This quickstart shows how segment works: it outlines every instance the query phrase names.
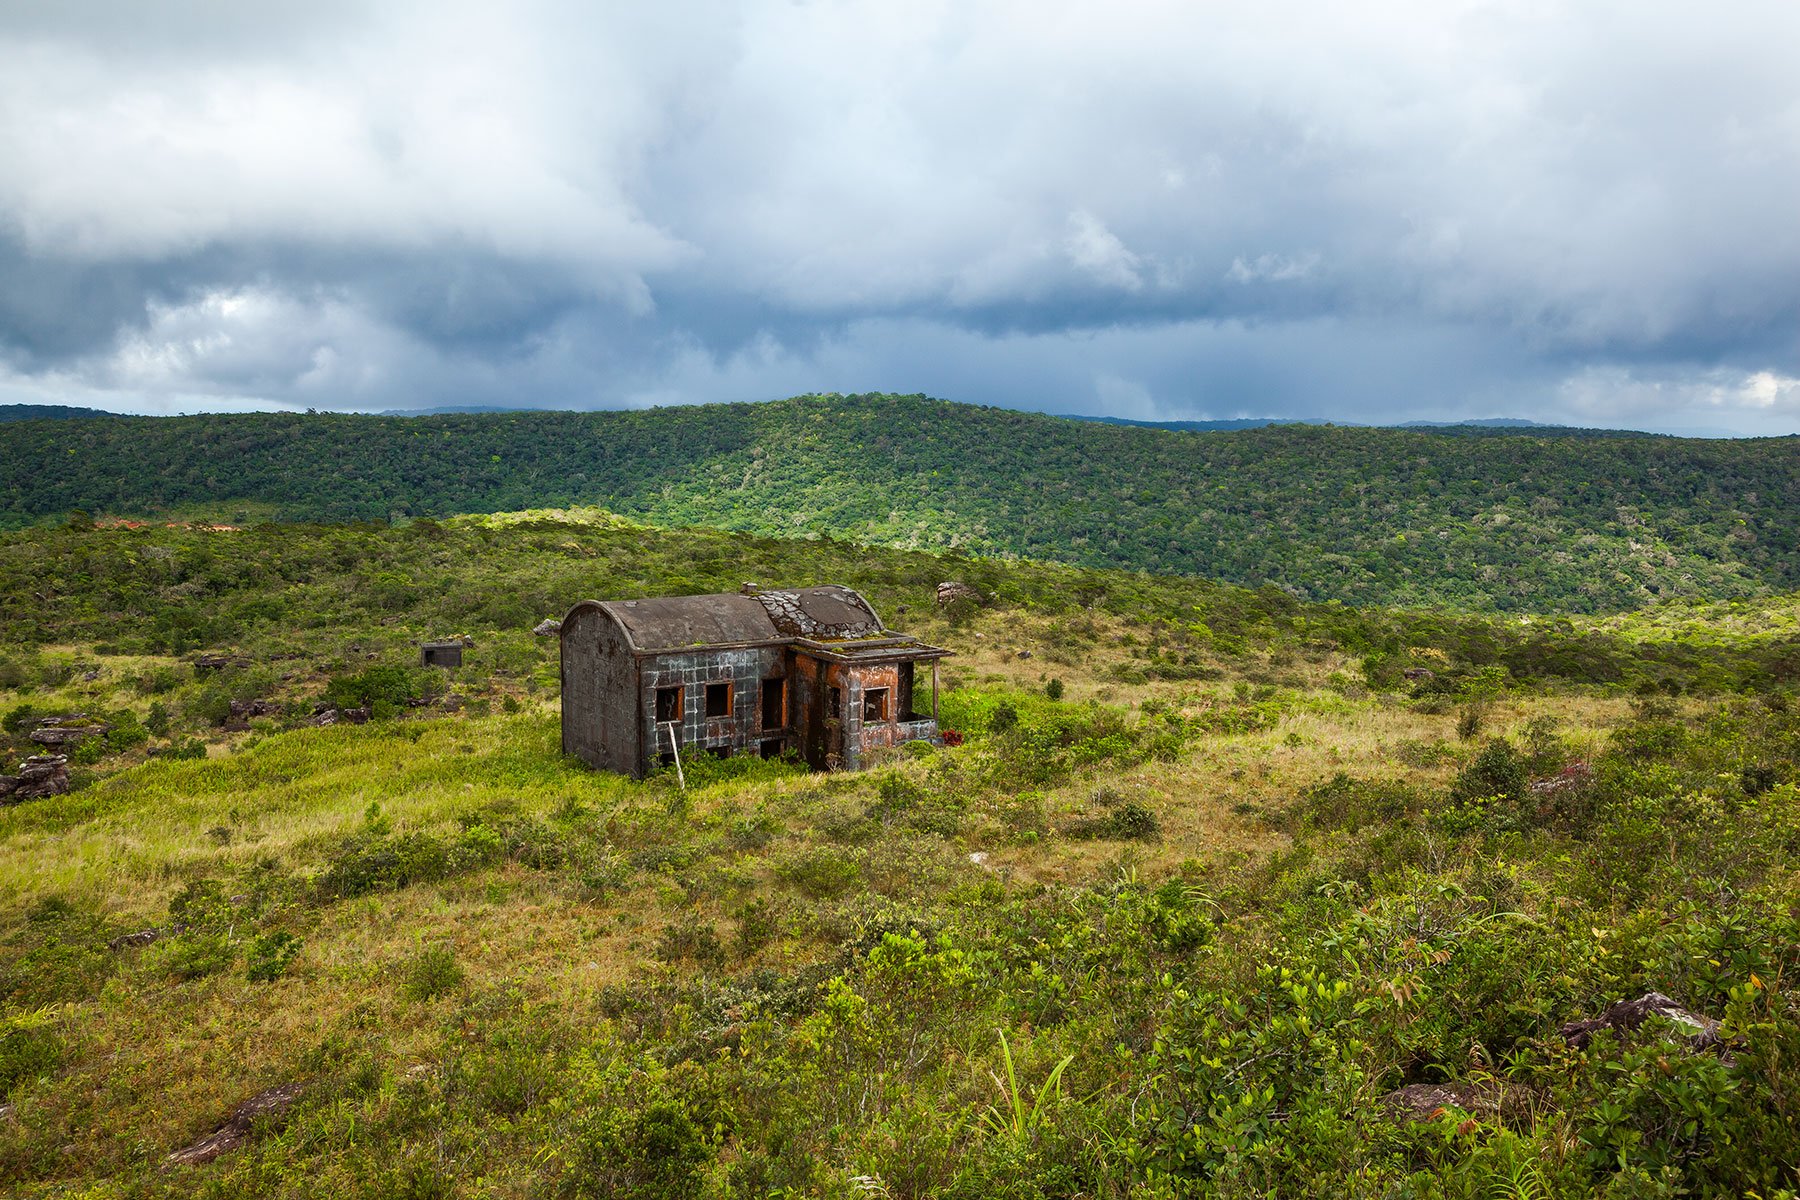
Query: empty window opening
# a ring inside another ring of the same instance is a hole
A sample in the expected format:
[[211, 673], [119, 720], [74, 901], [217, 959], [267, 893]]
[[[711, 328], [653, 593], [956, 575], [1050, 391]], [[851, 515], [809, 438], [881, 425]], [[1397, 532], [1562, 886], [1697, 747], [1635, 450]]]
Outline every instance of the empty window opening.
[[763, 729], [779, 729], [785, 727], [785, 691], [784, 680], [778, 678], [762, 680], [761, 702], [762, 706], [761, 723]]
[[842, 693], [839, 687], [834, 686], [829, 688], [828, 699], [828, 714], [831, 719], [842, 719]]
[[866, 689], [863, 693], [863, 722], [882, 722], [888, 720], [889, 704], [889, 689], [881, 688], [879, 689]]
[[780, 757], [783, 752], [784, 744], [782, 739], [764, 739], [760, 744], [760, 757], [764, 759], [775, 759]]
[[710, 719], [731, 716], [731, 683], [712, 683], [705, 686], [705, 716]]
[[655, 720], [658, 725], [682, 721], [682, 687], [665, 687], [656, 689], [655, 700]]
[[733, 750], [728, 746], [710, 746], [706, 748], [706, 753], [716, 758], [727, 758], [731, 756]]

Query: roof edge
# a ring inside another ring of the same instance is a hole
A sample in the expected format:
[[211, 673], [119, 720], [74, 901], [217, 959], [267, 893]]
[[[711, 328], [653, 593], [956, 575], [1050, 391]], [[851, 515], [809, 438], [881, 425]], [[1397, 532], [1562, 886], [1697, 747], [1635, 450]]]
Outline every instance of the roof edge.
[[584, 599], [572, 606], [565, 615], [559, 633], [559, 640], [566, 631], [570, 620], [579, 612], [586, 609], [591, 609], [599, 612], [609, 619], [617, 627], [627, 646], [634, 653], [641, 653], [629, 628], [610, 608], [614, 601], [603, 601], [591, 599]]

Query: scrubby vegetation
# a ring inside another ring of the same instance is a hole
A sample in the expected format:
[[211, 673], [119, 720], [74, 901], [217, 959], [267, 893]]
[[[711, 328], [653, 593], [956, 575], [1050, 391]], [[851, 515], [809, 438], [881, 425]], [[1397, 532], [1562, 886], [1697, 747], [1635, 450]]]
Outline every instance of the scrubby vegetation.
[[171, 511], [240, 525], [259, 518], [342, 521], [593, 504], [662, 524], [697, 524], [783, 537], [828, 536], [904, 548], [947, 548], [1274, 585], [1306, 599], [1496, 610], [1591, 612], [1632, 609], [1657, 600], [1747, 597], [1800, 588], [1800, 474], [1792, 439], [1711, 441], [1644, 436], [1580, 437], [1536, 431], [1431, 432], [1302, 426], [1201, 433], [1108, 425], [903, 396], [812, 396], [779, 402], [629, 412], [472, 414], [413, 418], [291, 414], [22, 421], [8, 425], [9, 454], [0, 460], [0, 525], [62, 518], [71, 510], [160, 520]]
[[[0, 539], [0, 771], [29, 751], [41, 718], [80, 711], [110, 731], [84, 742], [73, 792], [0, 810], [0, 1186], [18, 1195], [763, 1197], [1782, 1196], [1800, 1187], [1799, 705], [1792, 601], [1586, 623], [1363, 611], [1189, 580], [640, 527], [599, 514], [535, 514], [385, 527], [37, 528]], [[702, 760], [687, 777], [629, 782], [557, 755], [554, 645], [528, 629], [579, 597], [733, 588], [743, 580], [859, 585], [891, 623], [949, 644], [941, 715], [963, 744], [905, 749], [864, 774], [823, 776], [760, 758]], [[1652, 990], [1720, 1024], [1714, 1046], [1662, 1018], [1573, 1046], [1559, 1028]], [[255, 1094], [298, 1083], [298, 1099], [249, 1123], [244, 1143], [197, 1167], [167, 1162]], [[476, 643], [456, 672], [417, 669], [416, 641], [454, 632]], [[939, 612], [932, 589], [952, 577], [984, 593]], [[367, 707], [368, 724], [313, 727], [315, 710]]]

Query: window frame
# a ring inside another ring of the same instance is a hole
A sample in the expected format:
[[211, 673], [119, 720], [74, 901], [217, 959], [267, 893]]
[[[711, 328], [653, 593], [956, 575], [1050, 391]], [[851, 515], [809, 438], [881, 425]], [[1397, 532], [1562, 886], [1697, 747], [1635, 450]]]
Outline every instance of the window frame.
[[862, 720], [864, 724], [889, 722], [891, 707], [891, 688], [863, 688], [862, 693]]

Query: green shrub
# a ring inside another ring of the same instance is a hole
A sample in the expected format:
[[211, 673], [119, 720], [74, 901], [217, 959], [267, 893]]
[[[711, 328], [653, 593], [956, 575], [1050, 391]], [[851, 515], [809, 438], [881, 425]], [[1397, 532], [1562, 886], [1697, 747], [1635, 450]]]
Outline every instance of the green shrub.
[[0, 996], [12, 1006], [30, 1008], [57, 1003], [83, 1000], [95, 995], [116, 968], [116, 958], [107, 950], [88, 941], [66, 941], [60, 933], [51, 933], [44, 941], [0, 969]]
[[995, 734], [1005, 734], [1016, 728], [1019, 723], [1019, 713], [1012, 704], [1002, 701], [990, 712], [988, 730]]
[[704, 967], [715, 968], [723, 964], [725, 957], [724, 948], [713, 926], [696, 914], [691, 913], [662, 927], [657, 940], [656, 956], [664, 962], [692, 961]]
[[246, 975], [251, 982], [272, 982], [285, 974], [298, 955], [303, 945], [302, 940], [284, 931], [270, 934], [260, 935], [252, 940], [247, 952]]
[[1158, 841], [1161, 835], [1160, 822], [1153, 811], [1135, 801], [1124, 801], [1104, 816], [1083, 819], [1072, 823], [1065, 831], [1065, 835], [1075, 840], [1121, 840]]
[[64, 1047], [56, 1031], [54, 1017], [48, 1010], [37, 1010], [0, 1017], [0, 1096], [8, 1096], [21, 1084], [48, 1074], [60, 1064]]
[[828, 898], [843, 894], [857, 885], [861, 876], [859, 861], [848, 853], [823, 849], [811, 849], [794, 854], [777, 867], [778, 876], [812, 898]]
[[1503, 739], [1492, 739], [1472, 763], [1458, 775], [1451, 788], [1451, 800], [1460, 803], [1484, 802], [1517, 807], [1527, 794], [1528, 778], [1524, 760], [1510, 742]]
[[466, 977], [451, 947], [446, 944], [436, 944], [422, 949], [405, 968], [402, 993], [408, 999], [420, 1002], [431, 1000], [462, 988]]
[[222, 972], [230, 968], [235, 958], [235, 950], [226, 930], [189, 930], [171, 937], [161, 938], [149, 947], [143, 960], [145, 969], [153, 973], [167, 974], [183, 980], [192, 980]]
[[1159, 840], [1161, 835], [1160, 823], [1153, 811], [1135, 802], [1127, 801], [1113, 812], [1110, 819], [1114, 834], [1119, 839], [1150, 841]]
[[382, 718], [394, 716], [411, 701], [429, 699], [439, 693], [443, 685], [442, 672], [389, 664], [373, 666], [353, 675], [335, 676], [328, 681], [325, 693], [325, 704], [337, 709], [368, 708], [374, 717]]
[[1340, 771], [1326, 782], [1305, 790], [1299, 806], [1300, 815], [1306, 824], [1323, 829], [1339, 829], [1354, 833], [1368, 825], [1384, 825], [1403, 820], [1422, 805], [1422, 799], [1414, 789], [1402, 784], [1383, 781], [1358, 779]]
[[132, 681], [134, 687], [141, 695], [160, 695], [174, 690], [184, 682], [184, 674], [178, 667], [165, 665], [153, 668], [138, 675]]
[[119, 753], [143, 744], [149, 740], [150, 732], [131, 710], [123, 710], [108, 715], [107, 719], [111, 726], [105, 738], [105, 750], [110, 753]]
[[198, 737], [172, 742], [166, 746], [153, 749], [150, 753], [152, 757], [180, 760], [204, 759], [208, 756], [207, 743]]
[[775, 907], [765, 898], [756, 898], [740, 908], [737, 915], [736, 948], [741, 955], [751, 955], [771, 942], [780, 934], [780, 923]]

